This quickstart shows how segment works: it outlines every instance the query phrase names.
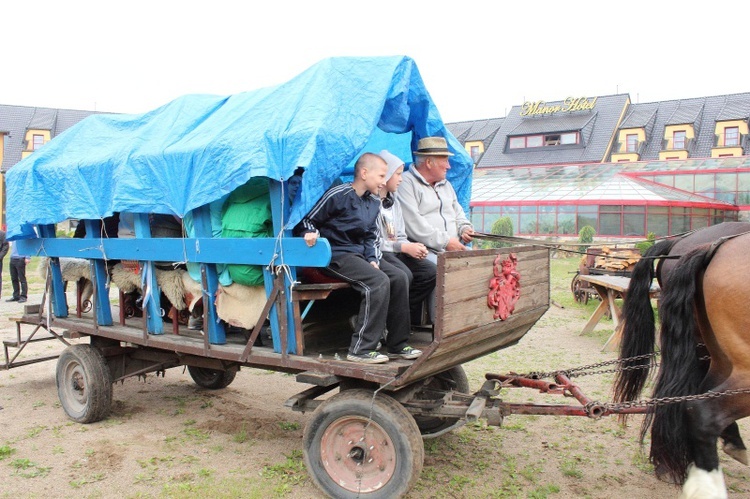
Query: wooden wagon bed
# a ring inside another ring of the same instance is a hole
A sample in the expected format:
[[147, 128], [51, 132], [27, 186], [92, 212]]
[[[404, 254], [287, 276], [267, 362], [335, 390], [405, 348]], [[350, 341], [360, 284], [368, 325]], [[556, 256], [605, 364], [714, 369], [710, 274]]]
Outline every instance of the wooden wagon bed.
[[[439, 256], [437, 287], [437, 320], [433, 327], [414, 331], [409, 343], [425, 352], [417, 361], [394, 360], [382, 365], [361, 365], [343, 360], [352, 334], [347, 318], [348, 312], [335, 317], [323, 306], [329, 303], [331, 309], [341, 309], [347, 292], [352, 293], [344, 286], [329, 286], [324, 290], [318, 285], [300, 285], [292, 289], [294, 320], [302, 324], [303, 336], [297, 340], [303, 355], [276, 353], [271, 346], [251, 346], [242, 335], [228, 335], [226, 345], [210, 344], [205, 335], [182, 326], [178, 328], [165, 327], [166, 334], [148, 334], [142, 318], [127, 319], [124, 325], [98, 326], [91, 313], [63, 318], [50, 317], [50, 328], [74, 335], [87, 335], [103, 349], [105, 355], [124, 353], [130, 358], [139, 360], [145, 370], [151, 364], [151, 368], [189, 365], [217, 369], [245, 366], [299, 373], [308, 372], [366, 380], [397, 388], [516, 343], [548, 309], [550, 297], [549, 288], [549, 253], [547, 249], [528, 247], [448, 253]], [[496, 320], [487, 304], [490, 280], [493, 276], [493, 263], [512, 254], [517, 256], [517, 271], [520, 276], [520, 296], [513, 312], [506, 320]], [[313, 298], [322, 300], [312, 308], [319, 307], [324, 311], [303, 320], [300, 309]], [[26, 314], [21, 318], [26, 323], [47, 324], [47, 316]]]

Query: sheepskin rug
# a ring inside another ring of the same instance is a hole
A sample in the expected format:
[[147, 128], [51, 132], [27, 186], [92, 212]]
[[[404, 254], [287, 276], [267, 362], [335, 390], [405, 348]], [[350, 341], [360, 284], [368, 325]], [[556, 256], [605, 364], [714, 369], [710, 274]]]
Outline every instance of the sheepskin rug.
[[[267, 300], [264, 286], [247, 286], [234, 283], [228, 286], [219, 286], [215, 303], [218, 317], [233, 326], [249, 329], [253, 329], [258, 321]], [[191, 312], [202, 296], [201, 284], [193, 280], [188, 273], [183, 273], [183, 284], [186, 290], [186, 301]]]
[[[185, 300], [185, 288], [183, 282], [183, 275], [187, 272], [181, 269], [169, 270], [165, 270], [155, 269], [156, 280], [161, 290], [170, 302], [178, 311], [185, 310], [187, 307]], [[119, 289], [125, 293], [129, 293], [137, 289], [142, 291], [141, 278], [141, 274], [134, 269], [130, 265], [124, 266], [121, 262], [112, 267], [111, 274], [112, 281]]]
[[[81, 299], [83, 303], [90, 300], [93, 294], [93, 285], [91, 281], [91, 274], [89, 261], [87, 259], [62, 257], [59, 259], [62, 276], [63, 281], [75, 283], [82, 278], [86, 280]], [[42, 257], [37, 270], [40, 277], [46, 280], [49, 261], [48, 257]]]
[[217, 313], [218, 317], [233, 326], [252, 330], [255, 326], [259, 319], [267, 300], [264, 286], [247, 286], [234, 283], [228, 286], [219, 286], [216, 302]]

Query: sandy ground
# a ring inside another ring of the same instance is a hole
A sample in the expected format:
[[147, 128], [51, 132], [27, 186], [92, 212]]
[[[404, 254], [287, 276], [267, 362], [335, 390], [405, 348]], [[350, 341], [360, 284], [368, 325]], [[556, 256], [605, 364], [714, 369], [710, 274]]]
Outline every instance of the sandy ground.
[[[169, 369], [163, 377], [131, 378], [115, 385], [112, 415], [104, 421], [84, 426], [70, 421], [58, 404], [54, 360], [0, 372], [0, 497], [273, 497], [316, 498], [323, 497], [307, 475], [301, 457], [303, 428], [310, 416], [283, 408], [285, 399], [307, 387], [296, 383], [293, 376], [244, 368], [230, 387], [219, 391], [200, 390], [182, 369]], [[425, 467], [409, 498], [471, 497], [648, 498], [677, 497], [678, 488], [657, 480], [643, 458], [638, 443], [639, 418], [622, 428], [613, 417], [595, 421], [579, 417], [509, 416], [501, 429], [476, 423], [439, 438], [425, 441]], [[612, 325], [604, 321], [590, 337], [579, 334], [588, 313], [574, 307], [554, 308], [515, 346], [465, 365], [473, 390], [479, 389], [485, 372], [522, 372], [578, 366], [613, 359], [615, 354], [600, 351]], [[721, 455], [731, 497], [750, 497], [747, 468]], [[591, 398], [608, 401], [612, 374], [575, 378]], [[10, 318], [21, 313], [20, 304], [0, 302], [0, 337], [10, 340], [15, 334]], [[540, 401], [555, 402], [526, 389], [503, 394], [504, 399], [516, 402]], [[48, 354], [61, 351], [59, 342], [41, 342], [34, 345], [32, 354]], [[40, 295], [31, 295], [28, 303], [39, 303]], [[750, 435], [746, 420], [740, 430]]]

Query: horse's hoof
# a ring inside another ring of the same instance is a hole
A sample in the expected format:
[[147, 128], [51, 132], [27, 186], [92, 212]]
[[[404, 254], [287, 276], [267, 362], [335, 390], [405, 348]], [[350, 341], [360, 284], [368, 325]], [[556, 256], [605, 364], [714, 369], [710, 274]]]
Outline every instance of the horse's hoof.
[[722, 450], [728, 455], [737, 461], [745, 465], [748, 465], [748, 457], [747, 450], [743, 448], [740, 448], [733, 444], [728, 442], [724, 442], [722, 446]]

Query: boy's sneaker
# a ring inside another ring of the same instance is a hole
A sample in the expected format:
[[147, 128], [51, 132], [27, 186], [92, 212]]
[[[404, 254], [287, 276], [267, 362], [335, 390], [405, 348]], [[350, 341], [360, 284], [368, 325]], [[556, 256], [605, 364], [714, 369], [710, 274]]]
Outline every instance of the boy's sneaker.
[[388, 357], [393, 359], [398, 358], [409, 360], [416, 359], [422, 355], [422, 351], [409, 346], [405, 346], [401, 351], [397, 352], [389, 352]]
[[389, 361], [389, 357], [380, 353], [376, 351], [373, 351], [368, 353], [356, 354], [348, 353], [347, 356], [348, 361], [363, 363], [374, 364], [385, 363]]

